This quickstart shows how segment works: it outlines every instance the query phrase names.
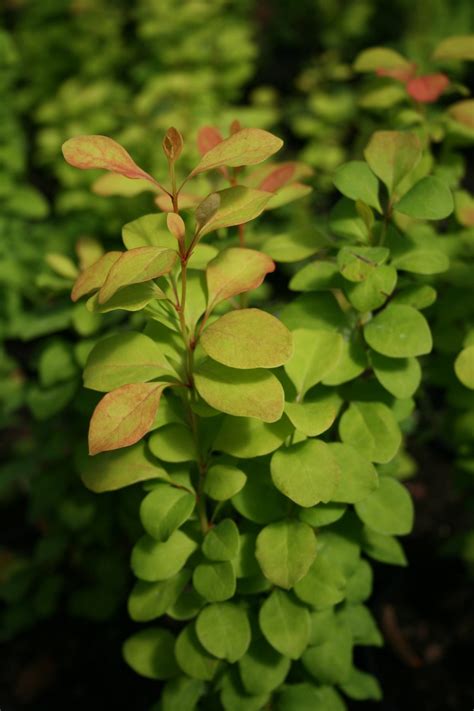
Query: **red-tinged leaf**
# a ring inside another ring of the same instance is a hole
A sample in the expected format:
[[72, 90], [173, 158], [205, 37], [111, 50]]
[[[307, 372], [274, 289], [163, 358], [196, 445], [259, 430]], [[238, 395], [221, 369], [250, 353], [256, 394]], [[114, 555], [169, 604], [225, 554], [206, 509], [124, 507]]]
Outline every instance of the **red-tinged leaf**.
[[[179, 192], [178, 201], [179, 210], [183, 210], [195, 208], [201, 201], [201, 197], [187, 193]], [[171, 197], [168, 195], [163, 194], [156, 197], [155, 200], [155, 204], [164, 212], [174, 212], [174, 209]]]
[[205, 154], [192, 172], [191, 176], [223, 166], [236, 167], [261, 163], [280, 149], [283, 145], [283, 141], [267, 131], [260, 129], [242, 129], [221, 142]]
[[179, 131], [175, 127], [170, 127], [167, 132], [163, 140], [163, 150], [169, 162], [174, 163], [181, 155], [183, 147], [183, 139]]
[[240, 248], [230, 248], [223, 251], [209, 263], [206, 271], [208, 290], [208, 308], [209, 312], [217, 303], [260, 286], [267, 273], [275, 271], [275, 264], [271, 258], [264, 254], [255, 250]]
[[414, 77], [417, 69], [416, 63], [410, 63], [409, 65], [400, 67], [388, 68], [381, 67], [376, 70], [377, 76], [386, 77], [392, 78], [401, 82], [405, 83]]
[[144, 179], [156, 184], [152, 177], [138, 166], [123, 147], [111, 138], [99, 135], [84, 135], [69, 139], [63, 144], [62, 149], [65, 160], [74, 167], [82, 169], [104, 169], [124, 176], [131, 179]]
[[238, 119], [234, 119], [231, 123], [229, 129], [230, 136], [236, 133], [237, 133], [242, 130], [242, 126], [239, 120]]
[[165, 383], [154, 382], [125, 385], [109, 393], [102, 398], [95, 409], [90, 423], [89, 434], [89, 453], [92, 455], [125, 447], [135, 444], [150, 430], [154, 422], [163, 390], [169, 384]]
[[203, 156], [217, 145], [224, 140], [220, 132], [217, 128], [210, 126], [205, 126], [199, 130], [197, 138], [197, 144], [200, 155]]
[[184, 222], [180, 216], [174, 212], [170, 212], [167, 216], [167, 226], [169, 230], [178, 241], [182, 241], [185, 235], [185, 226]]
[[83, 296], [87, 295], [101, 288], [107, 277], [111, 268], [123, 253], [118, 251], [114, 251], [107, 253], [101, 257], [97, 261], [82, 272], [77, 279], [72, 289], [71, 298], [74, 302]]
[[113, 265], [99, 293], [98, 304], [104, 304], [122, 287], [145, 282], [155, 279], [169, 272], [172, 268], [178, 255], [175, 250], [158, 247], [147, 246], [133, 249], [123, 253]]
[[450, 83], [449, 79], [445, 74], [439, 73], [421, 76], [409, 80], [406, 86], [408, 94], [415, 100], [421, 103], [432, 103], [438, 100]]
[[463, 100], [451, 105], [448, 112], [452, 119], [470, 129], [474, 129], [474, 99], [466, 99], [468, 100]]
[[259, 186], [260, 190], [274, 193], [289, 182], [292, 178], [295, 172], [295, 167], [290, 162], [277, 167], [263, 180]]
[[[269, 200], [273, 197], [272, 193], [252, 189], [242, 186], [235, 186], [214, 193], [207, 197], [196, 210], [196, 218], [198, 222], [201, 236], [221, 228], [244, 224], [254, 219], [263, 212]], [[204, 223], [197, 214], [202, 212], [207, 203], [212, 204], [212, 198], [216, 198], [214, 213], [210, 213]]]

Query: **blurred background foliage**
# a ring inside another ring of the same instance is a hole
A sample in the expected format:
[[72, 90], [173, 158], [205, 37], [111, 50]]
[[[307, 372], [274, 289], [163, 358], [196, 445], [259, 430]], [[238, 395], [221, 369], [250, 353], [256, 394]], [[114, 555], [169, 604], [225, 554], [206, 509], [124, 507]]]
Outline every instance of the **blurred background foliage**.
[[[187, 147], [183, 170], [196, 159], [195, 136], [201, 125], [213, 124], [226, 131], [234, 118], [246, 126], [267, 128], [285, 139], [287, 158], [304, 160], [314, 169], [313, 196], [264, 219], [260, 229], [295, 234], [319, 226], [336, 199], [331, 177], [337, 165], [359, 156], [373, 129], [409, 126], [409, 106], [393, 81], [355, 74], [351, 64], [360, 50], [375, 45], [391, 46], [429, 72], [429, 56], [440, 38], [473, 31], [474, 5], [468, 0], [297, 0], [42, 0], [4, 0], [0, 5], [0, 388], [0, 504], [3, 532], [0, 550], [0, 640], [10, 639], [59, 613], [102, 620], [122, 614], [129, 583], [129, 542], [137, 536], [136, 500], [130, 490], [102, 499], [85, 490], [74, 467], [77, 445], [84, 439], [91, 406], [90, 395], [81, 389], [80, 371], [97, 336], [127, 317], [115, 313], [99, 318], [71, 302], [68, 294], [78, 266], [117, 244], [123, 224], [155, 209], [151, 193], [103, 198], [90, 190], [97, 176], [71, 169], [61, 157], [61, 143], [75, 134], [104, 133], [122, 143], [142, 167], [158, 176], [166, 170], [160, 142], [166, 129], [173, 124], [183, 133]], [[422, 432], [426, 443], [442, 440], [457, 459], [468, 507], [474, 471], [474, 395], [457, 381], [451, 364], [463, 345], [474, 341], [474, 300], [465, 294], [472, 287], [473, 227], [460, 221], [449, 228], [456, 238], [443, 240], [452, 265], [439, 286], [440, 298], [431, 315], [437, 347], [424, 392], [429, 424]], [[472, 130], [444, 139], [434, 133], [432, 146], [453, 186], [474, 192], [473, 174], [464, 169], [473, 152]], [[474, 562], [472, 534], [464, 533], [446, 546]], [[459, 64], [453, 69], [460, 86], [472, 85], [473, 67]], [[273, 281], [274, 298], [285, 299], [283, 282]]]

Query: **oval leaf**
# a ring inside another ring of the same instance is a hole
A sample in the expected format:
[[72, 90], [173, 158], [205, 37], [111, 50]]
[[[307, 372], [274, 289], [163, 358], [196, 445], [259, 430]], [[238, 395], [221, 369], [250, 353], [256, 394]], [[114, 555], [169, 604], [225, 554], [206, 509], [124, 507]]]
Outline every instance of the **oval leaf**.
[[251, 638], [250, 624], [246, 612], [235, 604], [225, 602], [210, 604], [200, 612], [196, 622], [196, 631], [199, 641], [208, 652], [219, 659], [224, 659], [233, 664], [244, 656], [249, 646]]
[[230, 248], [223, 251], [209, 263], [206, 273], [208, 290], [208, 308], [209, 312], [217, 303], [260, 286], [264, 279], [266, 274], [275, 270], [275, 264], [267, 255], [254, 250], [242, 248]]
[[98, 135], [83, 135], [69, 139], [63, 144], [62, 149], [65, 160], [74, 167], [82, 169], [104, 169], [113, 173], [117, 173], [131, 179], [137, 179], [141, 178], [155, 183], [154, 179], [137, 165], [126, 150], [119, 144], [109, 137]]
[[395, 206], [395, 210], [415, 219], [437, 220], [446, 218], [453, 212], [454, 206], [453, 196], [448, 186], [440, 179], [434, 176], [426, 176], [414, 185], [400, 200]]
[[261, 129], [247, 128], [236, 132], [230, 137], [217, 144], [204, 155], [192, 173], [194, 175], [222, 166], [235, 167], [258, 164], [277, 152], [283, 146], [283, 141], [270, 133]]
[[99, 293], [98, 299], [100, 304], [104, 304], [122, 287], [150, 281], [171, 271], [177, 257], [177, 252], [171, 249], [149, 246], [151, 247], [139, 247], [125, 252], [113, 265]]
[[411, 306], [398, 304], [390, 304], [364, 327], [364, 336], [368, 344], [377, 352], [393, 358], [403, 358], [422, 355], [429, 353], [432, 347], [432, 336], [427, 322], [422, 314]]
[[292, 588], [299, 580], [305, 576], [314, 560], [317, 552], [315, 535], [311, 527], [304, 523], [292, 520], [284, 520], [267, 525], [257, 536], [255, 555], [265, 577], [274, 584], [288, 590]]

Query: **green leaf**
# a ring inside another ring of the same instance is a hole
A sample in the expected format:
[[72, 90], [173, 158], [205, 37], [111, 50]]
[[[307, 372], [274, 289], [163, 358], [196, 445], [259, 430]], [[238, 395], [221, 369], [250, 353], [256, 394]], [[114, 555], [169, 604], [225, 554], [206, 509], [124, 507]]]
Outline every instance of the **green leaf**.
[[337, 262], [341, 273], [344, 278], [352, 282], [360, 282], [365, 280], [375, 268], [383, 264], [388, 258], [390, 253], [388, 249], [384, 247], [353, 247], [345, 246], [340, 249], [337, 256]]
[[253, 417], [266, 422], [274, 422], [280, 419], [284, 406], [284, 394], [282, 386], [276, 377], [269, 372], [261, 369], [239, 370], [227, 367], [210, 360], [206, 360], [196, 369], [194, 378], [197, 391], [206, 403], [220, 411], [231, 415], [243, 417]]
[[444, 39], [437, 45], [433, 54], [433, 59], [464, 60], [474, 60], [474, 35], [451, 36]]
[[49, 342], [41, 353], [38, 365], [38, 371], [41, 384], [44, 387], [49, 387], [68, 380], [75, 377], [77, 372], [77, 366], [71, 346], [63, 340], [54, 340]]
[[278, 520], [287, 514], [289, 508], [287, 499], [278, 492], [271, 481], [270, 474], [265, 466], [263, 466], [257, 462], [253, 467], [247, 464], [246, 472], [247, 474], [247, 482], [241, 491], [232, 498], [232, 502], [237, 511], [243, 516], [251, 521], [259, 524], [263, 524]]
[[255, 555], [256, 533], [252, 531], [246, 531], [240, 535], [238, 555], [233, 562], [237, 578], [245, 578], [260, 576], [260, 568], [256, 559]]
[[378, 485], [378, 475], [376, 470], [371, 461], [361, 454], [356, 447], [338, 442], [335, 442], [328, 445], [339, 466], [340, 472], [340, 477], [336, 489], [331, 498], [334, 502], [351, 503], [355, 503], [365, 499]]
[[292, 659], [298, 659], [308, 645], [310, 632], [310, 616], [308, 610], [303, 606], [299, 604], [287, 593], [281, 590], [275, 589], [265, 601], [260, 609], [259, 618], [260, 627], [266, 639], [275, 650]]
[[167, 616], [174, 620], [183, 621], [195, 618], [206, 602], [204, 598], [197, 593], [191, 585], [184, 588], [184, 589], [172, 604], [168, 608], [166, 612]]
[[195, 589], [203, 598], [209, 602], [220, 602], [229, 599], [235, 594], [236, 582], [235, 575], [232, 564], [227, 561], [223, 562], [201, 563], [195, 569], [193, 575], [193, 584]]
[[373, 462], [382, 463], [389, 462], [396, 454], [401, 444], [402, 439], [398, 425], [392, 412], [386, 405], [380, 402], [352, 402], [347, 410], [343, 414], [339, 424], [339, 433], [342, 440], [345, 444], [351, 445], [359, 451], [359, 453]]
[[140, 247], [157, 247], [171, 249], [176, 249], [176, 240], [169, 232], [166, 225], [165, 215], [162, 212], [145, 215], [124, 225], [122, 229], [122, 239], [124, 244], [129, 251]]
[[421, 381], [421, 368], [416, 358], [391, 358], [372, 352], [370, 358], [375, 375], [382, 386], [395, 397], [403, 399], [410, 398], [416, 391]]
[[383, 646], [383, 638], [371, 613], [367, 607], [361, 604], [355, 604], [347, 605], [347, 603], [339, 613], [339, 617], [350, 630], [355, 644], [359, 645], [376, 646]]
[[369, 700], [380, 701], [382, 698], [382, 692], [378, 680], [372, 675], [352, 667], [350, 674], [346, 680], [341, 686], [342, 691], [350, 698], [360, 701], [363, 700]]
[[162, 427], [150, 437], [149, 442], [150, 450], [154, 456], [166, 462], [177, 463], [191, 461], [197, 461], [196, 445], [191, 431], [188, 426], [178, 423], [171, 423]]
[[140, 442], [126, 449], [108, 452], [93, 457], [88, 457], [81, 463], [79, 468], [82, 480], [87, 488], [96, 493], [116, 490], [133, 484], [137, 482], [153, 479], [161, 479], [168, 480], [169, 477], [165, 470], [152, 461], [147, 457], [144, 443]]
[[283, 494], [299, 505], [305, 507], [310, 507], [322, 502], [328, 502], [332, 497], [339, 481], [340, 471], [339, 466], [328, 445], [320, 440], [311, 439], [289, 447], [281, 449], [274, 454], [271, 461], [271, 473], [274, 484]]
[[100, 289], [113, 265], [120, 257], [124, 253], [117, 251], [113, 251], [105, 254], [90, 266], [81, 272], [74, 285], [71, 295], [71, 299], [75, 302], [80, 298], [93, 292]]
[[161, 703], [162, 707], [161, 711], [195, 711], [198, 701], [205, 691], [205, 687], [202, 681], [184, 676], [180, 676], [169, 681], [165, 685], [161, 694]]
[[381, 534], [365, 526], [363, 532], [362, 546], [367, 555], [380, 562], [393, 565], [406, 566], [407, 562], [402, 546], [397, 539], [392, 536]]
[[247, 165], [254, 165], [262, 162], [278, 151], [283, 146], [283, 141], [270, 133], [261, 129], [247, 128], [236, 132], [231, 137], [220, 142], [203, 156], [191, 175], [196, 175], [203, 172], [223, 166], [236, 167]]
[[391, 196], [401, 180], [413, 170], [420, 160], [422, 155], [420, 141], [417, 135], [409, 132], [391, 131], [376, 131], [372, 136], [364, 152], [365, 157], [372, 171], [386, 186]]
[[289, 284], [289, 288], [294, 291], [301, 291], [305, 292], [310, 291], [327, 290], [341, 287], [341, 279], [339, 269], [333, 262], [318, 260], [310, 263], [306, 265], [292, 277]]
[[379, 184], [377, 179], [365, 162], [361, 161], [351, 161], [337, 168], [333, 182], [337, 189], [345, 196], [355, 201], [359, 200], [381, 212], [382, 210], [378, 196]]
[[109, 172], [101, 175], [91, 186], [92, 191], [97, 195], [105, 197], [113, 196], [128, 197], [133, 197], [146, 191], [158, 192], [157, 188], [147, 180], [140, 178], [132, 180], [120, 174]]
[[269, 701], [269, 694], [250, 695], [246, 693], [235, 667], [228, 670], [222, 677], [220, 684], [221, 691], [220, 695], [221, 707], [225, 711], [259, 711], [267, 705]]
[[130, 383], [142, 383], [166, 375], [173, 375], [174, 371], [155, 342], [143, 334], [130, 332], [131, 333], [122, 333], [105, 339], [96, 344], [89, 355], [84, 372], [84, 383], [85, 387], [102, 392], [106, 392]]
[[348, 579], [346, 593], [346, 598], [348, 602], [357, 603], [362, 602], [369, 598], [372, 592], [373, 580], [373, 573], [370, 564], [364, 559], [360, 559], [357, 567], [351, 577]]
[[365, 221], [357, 209], [357, 205], [346, 198], [341, 198], [330, 211], [329, 220], [329, 227], [334, 234], [353, 243], [358, 242], [366, 243], [369, 239], [369, 231]]
[[245, 485], [247, 478], [244, 472], [232, 465], [225, 463], [218, 463], [211, 466], [208, 470], [205, 478], [204, 487], [204, 493], [216, 501], [225, 501], [231, 498], [239, 492]]
[[243, 608], [231, 603], [221, 602], [206, 606], [200, 613], [196, 622], [196, 631], [199, 641], [208, 652], [219, 659], [224, 659], [231, 663], [235, 663], [245, 655], [250, 644], [251, 638], [251, 632], [248, 617]]
[[177, 258], [177, 252], [173, 249], [169, 249], [149, 246], [151, 247], [140, 247], [124, 252], [111, 268], [103, 285], [100, 290], [98, 298], [99, 304], [105, 304], [120, 288], [153, 280], [169, 272], [172, 268]]
[[337, 365], [343, 346], [342, 336], [337, 332], [316, 328], [311, 330], [302, 328], [293, 331], [293, 339], [294, 351], [292, 356], [284, 366], [287, 374], [297, 389], [298, 399], [302, 399], [309, 389], [325, 378]]
[[396, 293], [392, 300], [392, 303], [408, 305], [420, 310], [429, 307], [436, 301], [437, 293], [433, 287], [429, 285], [415, 285], [406, 287]]
[[279, 694], [278, 711], [346, 711], [346, 706], [335, 689], [329, 686], [314, 686], [309, 683], [300, 683], [284, 686]]
[[236, 524], [231, 518], [221, 520], [218, 524], [211, 528], [205, 536], [202, 546], [202, 550], [207, 559], [214, 561], [231, 561], [237, 557], [240, 543], [239, 538], [239, 532]]
[[[261, 214], [272, 196], [272, 193], [253, 189], [242, 186], [235, 186], [217, 192], [212, 195], [218, 195], [217, 209], [209, 215], [203, 224], [202, 218], [198, 221], [200, 225], [200, 234], [203, 236], [211, 232], [222, 228], [244, 224], [254, 219]], [[203, 203], [196, 209], [199, 210]]]
[[161, 289], [152, 282], [147, 283], [137, 284], [122, 288], [105, 304], [101, 305], [98, 300], [98, 294], [93, 295], [86, 303], [87, 309], [94, 314], [102, 313], [100, 314], [108, 313], [115, 310], [138, 311], [142, 309], [155, 299], [163, 299], [164, 295]]
[[274, 584], [286, 589], [290, 589], [306, 574], [316, 555], [316, 540], [313, 530], [304, 523], [292, 520], [284, 520], [267, 525], [257, 536], [255, 555], [266, 578]]
[[371, 47], [360, 52], [357, 56], [353, 66], [354, 70], [360, 72], [375, 72], [379, 69], [408, 69], [412, 66], [404, 57], [393, 49], [382, 47]]
[[274, 271], [276, 265], [268, 256], [258, 251], [244, 248], [230, 248], [223, 251], [209, 263], [206, 272], [208, 291], [208, 311], [212, 310], [220, 302], [242, 293], [255, 289], [261, 285], [267, 273]]
[[401, 483], [389, 476], [380, 477], [379, 487], [363, 500], [356, 503], [355, 509], [360, 519], [370, 528], [379, 533], [387, 535], [405, 535], [411, 531], [413, 524], [414, 511], [412, 499], [407, 489]]
[[265, 240], [261, 247], [262, 251], [269, 255], [275, 262], [288, 263], [296, 262], [305, 259], [320, 250], [323, 239], [319, 233], [315, 235], [313, 231], [309, 233], [286, 234], [278, 235], [272, 235]]
[[364, 336], [367, 342], [377, 353], [394, 358], [401, 358], [412, 357], [427, 354], [432, 350], [432, 339], [430, 330], [427, 322], [420, 312], [409, 305], [390, 304], [364, 326]]
[[393, 265], [385, 265], [372, 269], [363, 282], [346, 282], [344, 286], [344, 292], [350, 302], [358, 311], [365, 312], [377, 309], [384, 304], [394, 291], [397, 281], [397, 272]]
[[474, 345], [469, 345], [460, 352], [455, 361], [454, 366], [455, 373], [462, 384], [471, 389], [474, 389]]
[[178, 673], [178, 669], [174, 654], [175, 639], [170, 631], [157, 627], [151, 627], [140, 631], [126, 640], [123, 646], [123, 655], [128, 665], [137, 673], [150, 679], [167, 679], [174, 676]]
[[341, 406], [342, 401], [338, 394], [332, 390], [325, 389], [321, 385], [305, 402], [285, 403], [285, 413], [298, 431], [309, 437], [315, 437], [329, 429], [334, 422]]
[[253, 418], [237, 417], [226, 417], [214, 443], [214, 449], [239, 458], [247, 459], [264, 455], [272, 452], [279, 447], [292, 432], [292, 426], [286, 417], [282, 417], [279, 421], [271, 424]]
[[324, 504], [320, 503], [313, 507], [306, 509], [302, 509], [298, 514], [298, 518], [302, 521], [315, 528], [326, 526], [340, 519], [344, 514], [347, 508], [344, 504], [329, 502], [331, 503]]
[[305, 669], [322, 684], [341, 684], [348, 678], [352, 667], [352, 637], [349, 629], [341, 623], [334, 625], [331, 631], [331, 635], [320, 644], [308, 648], [304, 653], [302, 657], [302, 662]]
[[156, 415], [162, 393], [167, 384], [155, 382], [125, 385], [109, 393], [103, 397], [95, 409], [90, 422], [89, 435], [89, 453], [93, 455], [106, 451], [129, 446], [136, 443], [150, 430]]
[[344, 599], [347, 580], [347, 577], [341, 567], [324, 557], [318, 555], [309, 570], [306, 576], [297, 583], [294, 591], [298, 598], [304, 602], [318, 609], [323, 609], [334, 605], [340, 602]]
[[446, 218], [453, 212], [454, 204], [452, 194], [448, 186], [440, 179], [434, 176], [426, 176], [414, 185], [395, 205], [395, 210], [415, 219], [437, 220]]
[[289, 658], [280, 654], [262, 637], [253, 637], [249, 648], [246, 654], [239, 660], [239, 670], [243, 685], [249, 694], [255, 694], [268, 693], [279, 687], [284, 681], [290, 668], [291, 662]]
[[134, 574], [143, 581], [154, 582], [168, 579], [174, 576], [182, 569], [190, 555], [197, 549], [197, 543], [181, 530], [175, 530], [167, 541], [161, 543], [148, 535], [142, 536], [135, 545], [132, 552], [131, 565]]
[[292, 336], [286, 327], [275, 317], [261, 310], [252, 308], [232, 311], [221, 317], [206, 329], [201, 336], [202, 347], [209, 356], [220, 363], [232, 367], [241, 369], [262, 368], [273, 368], [285, 364], [292, 355]]
[[175, 650], [175, 656], [178, 664], [185, 674], [194, 679], [199, 679], [205, 681], [210, 681], [214, 676], [219, 665], [219, 660], [209, 654], [200, 643], [195, 630], [195, 624], [191, 623], [183, 629], [176, 641]]
[[362, 345], [359, 340], [352, 340], [348, 341], [344, 340], [341, 355], [337, 365], [322, 381], [324, 385], [329, 386], [339, 385], [355, 378], [363, 372], [368, 365], [366, 353], [365, 349]]
[[160, 581], [151, 583], [140, 580], [136, 582], [128, 599], [128, 611], [131, 618], [136, 622], [147, 622], [162, 616], [181, 594], [191, 577], [191, 571], [184, 569], [179, 571], [176, 575], [164, 581]]
[[292, 331], [299, 329], [312, 329], [341, 330], [347, 328], [348, 324], [347, 318], [334, 296], [330, 293], [323, 293], [319, 294], [307, 293], [297, 297], [282, 310], [280, 317], [284, 324]]
[[181, 489], [175, 488], [166, 484], [160, 484], [143, 499], [140, 508], [140, 518], [145, 531], [158, 541], [166, 541], [176, 529], [180, 527], [191, 515], [194, 509], [196, 501], [194, 495]]
[[101, 168], [124, 176], [131, 179], [136, 179], [140, 178], [155, 183], [154, 179], [137, 165], [125, 149], [111, 138], [100, 135], [81, 135], [68, 140], [63, 144], [62, 149], [65, 160], [74, 167], [82, 169], [94, 169]]

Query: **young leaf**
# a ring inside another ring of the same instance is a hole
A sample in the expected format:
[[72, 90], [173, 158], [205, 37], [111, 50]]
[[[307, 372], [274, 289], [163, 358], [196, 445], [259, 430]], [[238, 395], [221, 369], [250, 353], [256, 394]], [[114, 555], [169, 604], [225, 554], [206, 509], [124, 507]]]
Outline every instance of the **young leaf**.
[[98, 135], [82, 135], [69, 139], [63, 144], [62, 149], [65, 160], [74, 167], [82, 169], [104, 169], [124, 176], [131, 179], [144, 179], [156, 184], [156, 181], [136, 164], [126, 150], [119, 144], [109, 137]]
[[182, 242], [184, 238], [185, 234], [185, 225], [183, 219], [177, 213], [171, 212], [167, 214], [167, 226], [169, 230], [178, 241], [178, 242]]
[[454, 204], [452, 194], [448, 186], [440, 179], [434, 176], [426, 176], [414, 185], [395, 205], [395, 210], [416, 219], [437, 220], [446, 218], [451, 214], [454, 208]]
[[260, 369], [247, 370], [243, 371], [227, 367], [208, 359], [197, 368], [194, 379], [197, 391], [207, 403], [218, 410], [235, 416], [246, 417], [254, 417], [265, 422], [277, 422], [283, 413], [284, 401], [283, 389], [278, 379], [268, 371]]
[[345, 196], [353, 200], [359, 200], [381, 212], [382, 210], [378, 196], [379, 184], [377, 179], [365, 162], [361, 161], [351, 161], [337, 168], [333, 182], [337, 189]]
[[259, 624], [264, 636], [272, 647], [280, 653], [293, 659], [298, 659], [306, 648], [308, 644], [310, 635], [310, 616], [308, 610], [297, 602], [287, 593], [281, 590], [275, 589], [262, 605], [259, 615]]
[[240, 130], [227, 139], [223, 140], [212, 148], [203, 156], [191, 175], [195, 175], [222, 166], [235, 167], [258, 164], [271, 156], [282, 147], [283, 141], [265, 130], [248, 128]]
[[388, 476], [382, 476], [380, 480], [379, 487], [367, 497], [355, 504], [355, 509], [360, 519], [370, 528], [378, 533], [386, 535], [404, 535], [409, 533], [413, 525], [414, 509], [412, 500], [408, 491], [401, 483]]
[[204, 221], [202, 217], [203, 209], [203, 204], [208, 202], [211, 195], [202, 203], [198, 206], [196, 219], [199, 225], [201, 235], [205, 235], [212, 231], [226, 227], [234, 226], [246, 223], [252, 220], [261, 214], [272, 195], [271, 193], [240, 186], [235, 186], [211, 194], [219, 197], [217, 208]]
[[178, 669], [174, 654], [175, 639], [172, 633], [168, 630], [157, 627], [149, 627], [138, 632], [126, 640], [123, 646], [123, 656], [128, 665], [137, 673], [149, 679], [162, 680], [177, 675]]
[[219, 659], [224, 659], [231, 663], [238, 661], [247, 651], [251, 638], [251, 630], [247, 614], [243, 609], [232, 603], [222, 602], [209, 605], [200, 612], [196, 622], [196, 631], [199, 641], [208, 652]]
[[310, 507], [322, 502], [329, 502], [337, 486], [340, 475], [339, 466], [328, 445], [320, 440], [311, 439], [279, 450], [273, 456], [271, 462], [271, 471], [272, 479], [277, 489], [297, 504], [304, 507]]
[[204, 126], [199, 130], [197, 138], [197, 144], [200, 155], [203, 156], [216, 146], [223, 141], [222, 135], [218, 129], [212, 126]]
[[241, 369], [262, 368], [274, 368], [286, 363], [292, 354], [292, 336], [286, 327], [275, 317], [263, 311], [256, 309], [243, 309], [230, 312], [221, 317], [204, 331], [201, 338], [201, 345], [209, 356], [220, 363], [232, 367]]
[[120, 288], [131, 285], [150, 281], [171, 271], [177, 257], [176, 250], [150, 246], [136, 248], [123, 253], [119, 259], [114, 263], [99, 293], [98, 299], [100, 304], [107, 302]]
[[146, 532], [158, 541], [164, 541], [190, 517], [194, 509], [196, 500], [194, 495], [186, 491], [164, 484], [158, 486], [145, 496], [140, 506], [140, 519]]
[[206, 273], [208, 290], [208, 311], [222, 301], [260, 286], [264, 279], [266, 274], [275, 270], [275, 264], [267, 255], [254, 250], [242, 248], [230, 248], [223, 251], [209, 263]]
[[282, 520], [268, 525], [262, 529], [257, 537], [255, 554], [264, 576], [275, 585], [289, 590], [305, 575], [316, 557], [316, 540], [313, 530], [306, 524], [292, 520]]
[[169, 162], [174, 163], [180, 157], [183, 147], [183, 139], [179, 131], [175, 127], [170, 127], [167, 131], [163, 140], [163, 150]]
[[339, 423], [339, 433], [343, 442], [351, 445], [373, 462], [382, 463], [387, 463], [395, 456], [401, 444], [401, 433], [392, 411], [384, 404], [380, 402], [352, 402], [349, 407], [344, 413]]
[[418, 136], [414, 133], [394, 131], [376, 131], [372, 136], [364, 152], [365, 157], [372, 171], [386, 186], [391, 196], [401, 180], [412, 171], [421, 159], [421, 145]]
[[92, 457], [87, 457], [80, 465], [79, 469], [82, 480], [87, 488], [96, 493], [116, 490], [133, 484], [137, 482], [153, 479], [169, 480], [167, 472], [155, 463], [146, 455], [144, 442], [140, 442], [125, 449], [108, 452]]
[[150, 430], [156, 415], [162, 393], [167, 384], [156, 382], [125, 385], [105, 395], [95, 409], [91, 419], [89, 431], [89, 451], [91, 455], [132, 445], [139, 440]]
[[449, 78], [444, 73], [437, 73], [426, 75], [410, 78], [406, 85], [407, 93], [416, 101], [423, 103], [432, 103], [436, 102], [450, 84]]
[[395, 304], [389, 304], [385, 309], [377, 314], [364, 328], [364, 336], [368, 344], [378, 353], [394, 358], [403, 358], [422, 355], [429, 353], [432, 347], [432, 336], [427, 322], [422, 314], [411, 306]]
[[89, 355], [84, 372], [84, 387], [101, 392], [106, 392], [128, 384], [146, 382], [165, 375], [173, 375], [174, 371], [156, 343], [144, 334], [131, 332], [118, 334], [102, 340], [94, 347]]
[[101, 257], [93, 264], [87, 268], [80, 274], [75, 283], [71, 294], [71, 298], [74, 302], [83, 296], [87, 295], [99, 289], [103, 284], [110, 270], [114, 264], [120, 257], [124, 253], [115, 251], [107, 253]]

